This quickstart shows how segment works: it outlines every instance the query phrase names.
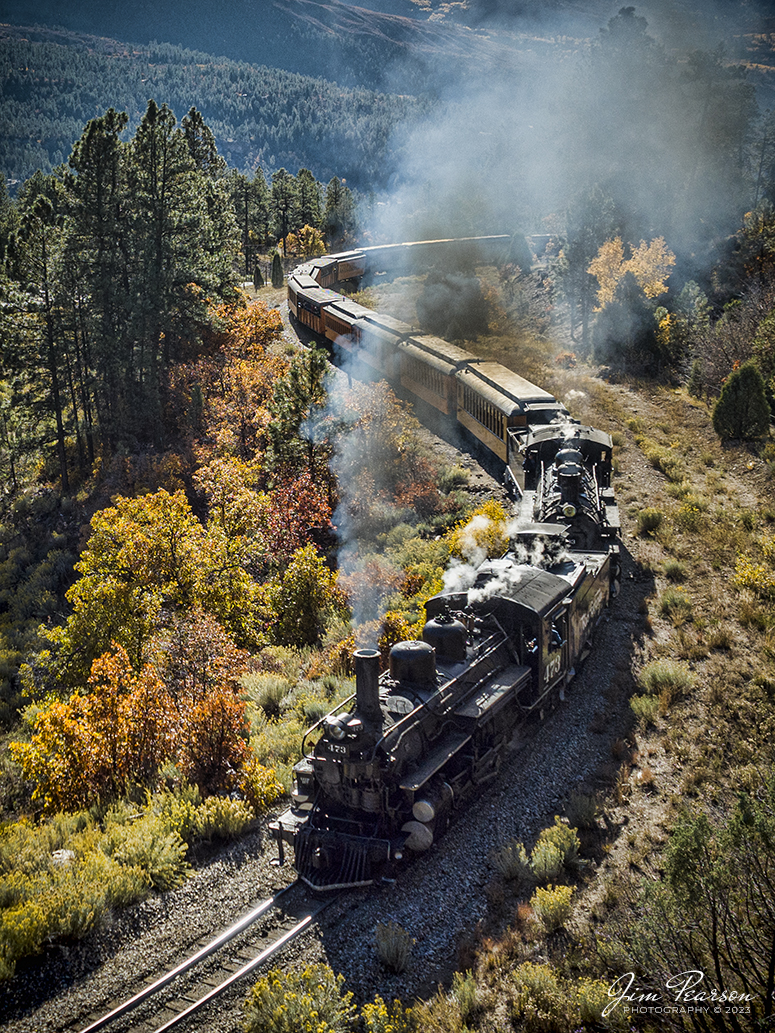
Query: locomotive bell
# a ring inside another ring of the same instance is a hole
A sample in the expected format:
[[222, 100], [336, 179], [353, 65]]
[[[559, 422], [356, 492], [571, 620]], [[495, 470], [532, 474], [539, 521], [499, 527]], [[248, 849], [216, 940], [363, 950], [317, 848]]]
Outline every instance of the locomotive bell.
[[378, 650], [365, 648], [354, 651], [356, 686], [356, 695], [357, 709], [365, 719], [373, 721], [381, 721], [381, 715], [379, 692], [379, 670], [380, 654]]
[[450, 663], [464, 662], [466, 658], [466, 628], [462, 623], [446, 614], [441, 614], [425, 623], [422, 634], [423, 640], [434, 648], [438, 660]]

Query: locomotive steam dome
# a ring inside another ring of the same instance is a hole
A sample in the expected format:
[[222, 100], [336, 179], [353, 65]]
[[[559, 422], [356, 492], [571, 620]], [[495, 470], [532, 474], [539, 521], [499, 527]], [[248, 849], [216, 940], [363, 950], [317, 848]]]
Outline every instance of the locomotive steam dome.
[[436, 677], [435, 656], [433, 647], [425, 641], [413, 640], [400, 642], [394, 645], [390, 652], [389, 667], [391, 678], [400, 683], [405, 682], [409, 683], [422, 684], [435, 681]]
[[459, 621], [446, 614], [441, 614], [425, 623], [423, 630], [423, 640], [434, 648], [438, 661], [453, 663], [465, 662], [466, 658], [466, 642], [467, 634], [465, 626]]

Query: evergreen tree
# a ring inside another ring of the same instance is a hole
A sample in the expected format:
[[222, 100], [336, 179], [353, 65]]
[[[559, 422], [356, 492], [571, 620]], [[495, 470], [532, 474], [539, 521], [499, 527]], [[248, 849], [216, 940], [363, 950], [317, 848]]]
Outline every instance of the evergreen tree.
[[567, 232], [560, 259], [556, 266], [560, 287], [568, 302], [569, 307], [571, 338], [577, 342], [579, 328], [581, 333], [579, 344], [585, 355], [590, 349], [590, 330], [597, 289], [596, 279], [587, 270], [605, 241], [616, 235], [616, 218], [614, 202], [598, 185], [578, 195], [571, 204], [567, 213]]
[[692, 397], [701, 398], [704, 388], [704, 379], [703, 375], [702, 364], [699, 359], [694, 359], [687, 384], [687, 391]]
[[298, 229], [306, 225], [320, 230], [322, 224], [322, 200], [321, 189], [311, 172], [307, 169], [300, 169], [297, 178], [298, 202], [296, 224], [293, 229]]
[[209, 322], [206, 299], [209, 294], [222, 297], [231, 290], [230, 260], [236, 242], [233, 217], [226, 217], [223, 188], [197, 169], [184, 136], [169, 108], [150, 102], [129, 149], [128, 187], [132, 196], [131, 330], [134, 348], [128, 380], [135, 396], [129, 408], [131, 432], [142, 438], [157, 437], [163, 432], [162, 413], [170, 364], [182, 356], [184, 348], [195, 346], [202, 327]]
[[769, 408], [766, 397], [764, 381], [755, 360], [750, 360], [731, 373], [723, 387], [713, 413], [713, 423], [714, 429], [721, 439], [737, 439], [747, 441], [759, 439], [767, 434], [770, 418]]
[[64, 380], [65, 344], [58, 285], [60, 268], [63, 214], [65, 202], [64, 187], [60, 180], [37, 173], [25, 186], [20, 202], [20, 221], [15, 249], [17, 272], [30, 293], [28, 305], [30, 314], [39, 327], [39, 369], [44, 370], [48, 383], [47, 409], [54, 420], [59, 471], [63, 491], [69, 491], [69, 477], [66, 448]]
[[91, 457], [93, 453], [91, 428], [95, 409], [103, 440], [108, 446], [115, 444], [120, 433], [120, 414], [132, 349], [129, 333], [129, 263], [132, 249], [129, 232], [129, 209], [131, 205], [127, 187], [127, 146], [119, 139], [128, 122], [128, 116], [111, 108], [104, 115], [89, 122], [70, 156], [67, 183], [72, 203], [66, 238], [68, 275], [76, 281], [78, 287], [72, 294], [76, 311], [73, 322], [81, 399]]
[[260, 250], [269, 244], [271, 237], [271, 195], [262, 169], [258, 167], [250, 184], [254, 215], [254, 232], [257, 246]]
[[325, 352], [319, 348], [314, 347], [294, 359], [288, 372], [277, 381], [269, 408], [272, 418], [267, 428], [270, 444], [267, 460], [270, 467], [295, 476], [304, 468], [314, 483], [328, 477], [327, 462], [330, 457], [330, 448], [320, 432], [320, 423], [327, 399], [326, 382], [328, 364]]
[[275, 233], [283, 241], [283, 252], [285, 255], [285, 238], [296, 223], [298, 208], [298, 191], [295, 177], [282, 168], [272, 176], [271, 199], [270, 203]]
[[213, 178], [218, 178], [226, 172], [226, 162], [218, 153], [215, 138], [212, 132], [197, 109], [192, 107], [182, 120], [181, 124], [189, 153], [197, 169], [204, 174]]
[[657, 359], [656, 326], [654, 316], [654, 306], [645, 296], [633, 273], [628, 271], [619, 281], [615, 289], [613, 300], [597, 313], [592, 333], [595, 359], [605, 362], [613, 362], [636, 369], [648, 368], [654, 365]]
[[228, 177], [229, 190], [240, 236], [245, 276], [249, 275], [255, 263], [255, 257], [267, 243], [269, 239], [270, 214], [269, 193], [262, 171], [258, 168], [252, 181], [245, 175], [233, 170]]
[[272, 259], [271, 276], [271, 280], [273, 288], [280, 288], [283, 286], [284, 278], [283, 265], [279, 252], [275, 252]]
[[335, 250], [346, 245], [356, 230], [355, 205], [351, 192], [344, 182], [335, 176], [327, 186], [325, 196], [325, 205], [323, 217], [323, 225], [330, 249]]

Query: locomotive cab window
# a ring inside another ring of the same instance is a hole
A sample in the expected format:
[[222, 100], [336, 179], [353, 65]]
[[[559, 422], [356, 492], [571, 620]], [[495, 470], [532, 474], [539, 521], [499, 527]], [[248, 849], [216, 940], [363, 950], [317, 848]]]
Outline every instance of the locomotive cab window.
[[565, 644], [567, 637], [567, 611], [563, 611], [554, 615], [547, 623], [547, 632], [548, 630], [547, 643], [548, 651], [555, 652], [562, 649]]

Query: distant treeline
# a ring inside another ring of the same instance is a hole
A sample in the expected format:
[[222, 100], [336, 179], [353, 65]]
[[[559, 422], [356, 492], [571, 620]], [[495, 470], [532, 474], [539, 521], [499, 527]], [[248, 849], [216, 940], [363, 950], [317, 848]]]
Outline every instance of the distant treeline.
[[136, 48], [65, 33], [4, 27], [0, 33], [0, 169], [10, 181], [23, 181], [39, 170], [46, 172], [65, 162], [85, 123], [112, 106], [129, 114], [128, 130], [136, 129], [151, 97], [180, 114], [195, 105], [213, 131], [218, 149], [230, 166], [250, 172], [259, 166], [269, 175], [281, 167], [311, 168], [319, 179], [328, 180], [336, 173], [362, 189], [379, 188], [385, 169], [394, 165], [390, 139], [396, 125], [420, 113], [420, 104], [412, 98], [380, 94], [360, 89], [345, 89], [324, 80], [228, 60], [162, 43]]

